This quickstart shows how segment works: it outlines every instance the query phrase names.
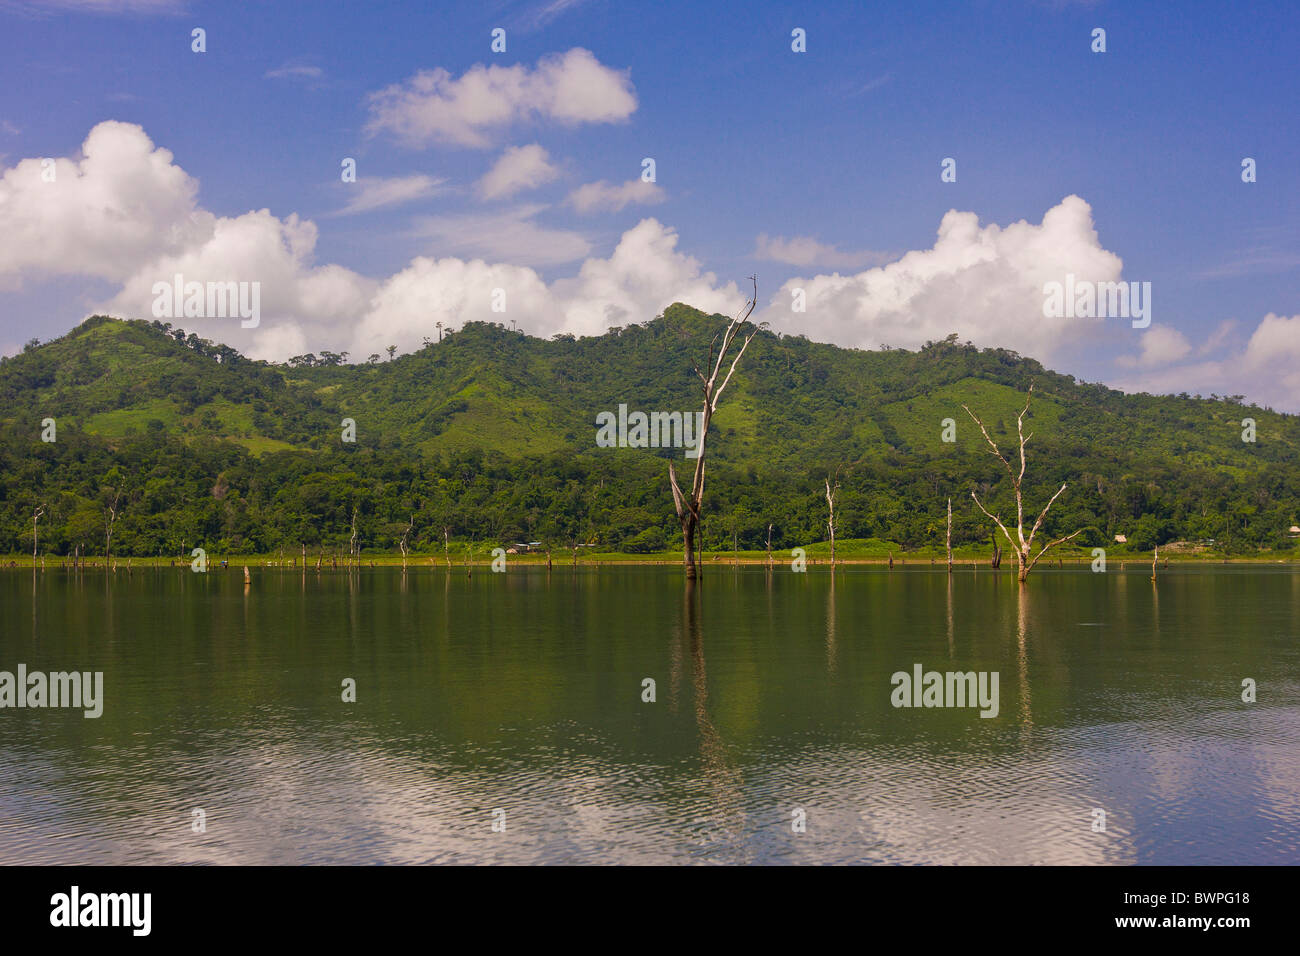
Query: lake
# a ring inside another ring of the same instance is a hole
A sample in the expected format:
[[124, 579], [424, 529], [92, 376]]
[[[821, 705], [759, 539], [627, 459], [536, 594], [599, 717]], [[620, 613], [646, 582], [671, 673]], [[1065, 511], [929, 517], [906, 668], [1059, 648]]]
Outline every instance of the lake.
[[[677, 863], [1280, 864], [1300, 861], [1300, 573], [1282, 565], [1172, 566], [1152, 586], [1149, 568], [1035, 571], [1023, 592], [1007, 571], [860, 568], [800, 573], [712, 563], [689, 592], [678, 568], [630, 567], [447, 570], [422, 567], [324, 572], [255, 567], [247, 588], [241, 570], [0, 571], [0, 671], [103, 671], [102, 717], [69, 708], [0, 709], [0, 863]], [[922, 671], [998, 673], [997, 716], [969, 707], [895, 707], [893, 674]], [[1242, 702], [1245, 678], [1257, 682], [1257, 701]], [[345, 679], [355, 680], [355, 702], [343, 702]]]

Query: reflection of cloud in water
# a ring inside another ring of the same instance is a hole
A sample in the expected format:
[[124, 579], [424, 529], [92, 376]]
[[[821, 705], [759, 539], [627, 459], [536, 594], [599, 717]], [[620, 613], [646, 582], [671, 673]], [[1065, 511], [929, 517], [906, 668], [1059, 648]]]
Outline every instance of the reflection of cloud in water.
[[[509, 729], [513, 754], [502, 758], [493, 741], [450, 749], [422, 734], [405, 738], [366, 727], [307, 736], [293, 727], [267, 727], [235, 751], [210, 740], [182, 763], [150, 768], [148, 748], [96, 758], [138, 768], [129, 786], [87, 787], [90, 772], [67, 773], [70, 754], [19, 752], [0, 778], [0, 821], [23, 793], [23, 827], [0, 823], [0, 860], [73, 863], [644, 863], [689, 862], [1090, 864], [1165, 861], [1229, 863], [1294, 860], [1300, 849], [1296, 712], [1281, 710], [1207, 715], [1189, 729], [1183, 720], [1035, 730], [1031, 749], [1019, 744], [1020, 728], [1001, 728], [999, 754], [936, 750], [931, 739], [903, 743], [867, 736], [857, 745], [788, 737], [736, 747], [701, 730], [700, 753], [666, 763], [629, 752], [624, 737], [566, 721]], [[808, 832], [792, 834], [789, 812], [799, 806], [808, 812]], [[190, 809], [206, 809], [208, 833], [190, 833]], [[1107, 833], [1091, 832], [1091, 808], [1107, 810]], [[507, 810], [507, 831], [493, 834], [491, 810]], [[1249, 791], [1254, 809], [1223, 815]], [[14, 772], [36, 789], [14, 790]], [[46, 794], [39, 808], [29, 800], [33, 791]]]
[[1089, 864], [1133, 862], [1133, 853], [1121, 819], [1111, 815], [1105, 833], [1092, 833], [1088, 781], [1081, 775], [1065, 775], [1048, 759], [1026, 761], [1026, 754], [1009, 754], [1002, 764], [930, 754], [913, 749], [873, 747], [867, 750], [836, 750], [793, 765], [788, 772], [811, 782], [807, 802], [818, 808], [810, 813], [808, 837], [794, 841], [784, 862], [894, 863], [915, 864]]

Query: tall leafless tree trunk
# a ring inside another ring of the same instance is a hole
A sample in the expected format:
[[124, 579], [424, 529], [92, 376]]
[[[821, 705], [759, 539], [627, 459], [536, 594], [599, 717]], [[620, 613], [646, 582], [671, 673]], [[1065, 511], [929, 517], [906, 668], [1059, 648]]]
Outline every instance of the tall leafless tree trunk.
[[115, 522], [118, 516], [118, 506], [123, 486], [119, 484], [112, 502], [106, 510], [106, 531], [105, 564], [106, 569], [110, 565], [111, 543]]
[[358, 510], [355, 504], [352, 511], [350, 543], [349, 551], [350, 563], [356, 564], [358, 552], [357, 540], [358, 542], [357, 521]]
[[972, 498], [983, 513], [996, 523], [1016, 555], [1019, 582], [1025, 582], [1029, 573], [1043, 555], [1051, 548], [1079, 535], [1083, 528], [1068, 535], [1048, 542], [1036, 555], [1032, 554], [1033, 541], [1053, 503], [1066, 488], [1066, 483], [1053, 495], [1039, 515], [1027, 538], [1024, 532], [1024, 511], [1022, 493], [1022, 485], [1026, 469], [1025, 447], [1033, 434], [1026, 436], [1023, 428], [1025, 416], [1028, 412], [1033, 388], [1032, 382], [1027, 393], [1025, 408], [1017, 415], [1017, 430], [1019, 442], [1019, 468], [1017, 472], [995, 443], [980, 419], [963, 403], [963, 408], [979, 427], [993, 453], [1003, 464], [1011, 480], [1017, 509], [1017, 540], [1013, 540], [1008, 530], [999, 517], [989, 512], [980, 501], [975, 491], [971, 491]]
[[770, 522], [767, 531], [766, 547], [767, 553], [767, 563], [770, 569], [772, 565], [771, 540], [771, 534], [773, 525]]
[[33, 515], [33, 558], [34, 566], [37, 559], [37, 543], [38, 539], [37, 528], [37, 523], [39, 518], [44, 515], [45, 511], [44, 506], [38, 506]]
[[828, 504], [828, 524], [831, 555], [831, 569], [834, 570], [836, 565], [835, 536], [835, 516], [834, 512], [835, 500], [840, 486], [837, 480], [832, 489], [830, 477], [826, 477], [825, 481], [826, 489], [826, 497]]
[[951, 500], [949, 496], [947, 503], [947, 524], [946, 537], [947, 567], [948, 573], [951, 574], [953, 569], [953, 561], [951, 545], [952, 511]]
[[402, 534], [400, 541], [400, 547], [403, 558], [403, 570], [407, 565], [407, 539], [413, 527], [413, 514]]
[[722, 381], [718, 381], [723, 365], [736, 339], [756, 306], [756, 277], [750, 277], [754, 282], [754, 293], [739, 314], [731, 320], [725, 331], [721, 333], [721, 344], [715, 356], [713, 349], [718, 343], [718, 335], [711, 341], [709, 355], [705, 365], [708, 375], [697, 366], [693, 368], [702, 383], [703, 407], [696, 448], [697, 454], [694, 474], [689, 493], [684, 493], [678, 483], [673, 462], [669, 461], [669, 475], [676, 513], [683, 532], [683, 557], [687, 580], [695, 580], [700, 572], [696, 556], [696, 533], [701, 523], [701, 506], [704, 489], [706, 460], [706, 439], [710, 424], [724, 390], [729, 383], [745, 351], [757, 333], [757, 328], [745, 337]]

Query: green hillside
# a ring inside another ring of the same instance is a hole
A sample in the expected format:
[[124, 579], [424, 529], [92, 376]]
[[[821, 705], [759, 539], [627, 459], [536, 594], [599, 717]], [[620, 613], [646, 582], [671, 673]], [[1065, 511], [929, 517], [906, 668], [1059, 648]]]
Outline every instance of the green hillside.
[[[701, 393], [691, 368], [725, 320], [676, 304], [652, 321], [588, 338], [534, 339], [496, 325], [475, 324], [396, 360], [350, 366], [330, 352], [281, 365], [250, 361], [233, 350], [157, 323], [93, 317], [66, 335], [0, 362], [0, 551], [31, 552], [33, 512], [37, 509], [41, 552], [61, 554], [78, 545], [103, 553], [107, 508], [118, 499], [111, 549], [118, 555], [174, 554], [195, 545], [231, 552], [348, 548], [354, 510], [362, 549], [392, 551], [412, 518], [411, 547], [440, 551], [445, 528], [456, 540], [586, 542], [616, 550], [657, 551], [677, 545], [666, 458], [691, 466], [679, 449], [597, 448], [596, 415], [604, 410], [697, 411]], [[951, 339], [914, 352], [849, 350], [763, 331], [753, 343], [712, 424], [704, 533], [707, 547], [760, 549], [771, 522], [774, 548], [808, 544], [825, 538], [824, 476], [839, 471], [838, 535], [924, 546], [941, 539], [947, 498], [953, 497], [955, 543], [988, 541], [988, 526], [968, 497], [979, 486], [1005, 514], [1012, 507], [1003, 474], [960, 405], [970, 404], [1010, 454], [1026, 387], [1035, 382], [1028, 487], [1030, 506], [1069, 481], [1048, 525], [1056, 533], [1087, 527], [1082, 542], [1099, 546], [1123, 532], [1133, 547], [1211, 539], [1228, 552], [1289, 551], [1300, 505], [1300, 419], [1222, 399], [1129, 395], [1059, 375], [1006, 350], [979, 350]], [[1242, 442], [1244, 417], [1257, 421], [1257, 442]], [[340, 440], [344, 418], [355, 420], [356, 443]], [[57, 441], [40, 440], [46, 418], [56, 420]], [[940, 440], [946, 418], [956, 421], [956, 442]]]

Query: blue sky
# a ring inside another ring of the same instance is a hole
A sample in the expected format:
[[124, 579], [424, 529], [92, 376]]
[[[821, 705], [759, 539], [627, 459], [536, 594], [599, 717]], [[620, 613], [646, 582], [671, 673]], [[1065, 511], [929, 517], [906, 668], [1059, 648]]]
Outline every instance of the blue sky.
[[[674, 299], [733, 312], [751, 273], [759, 274], [760, 315], [776, 329], [851, 346], [914, 346], [952, 331], [979, 344], [1013, 347], [1063, 371], [1132, 389], [1232, 393], [1300, 412], [1300, 131], [1297, 127], [1300, 14], [1293, 5], [1057, 3], [615, 3], [605, 0], [462, 3], [122, 3], [68, 0], [0, 5], [0, 345], [9, 354], [29, 338], [60, 335], [92, 310], [149, 317], [151, 283], [180, 269], [196, 280], [260, 280], [265, 318], [253, 331], [221, 317], [176, 323], [268, 359], [319, 348], [348, 349], [356, 361], [390, 343], [413, 349], [438, 321], [508, 320], [535, 334], [588, 333], [649, 318]], [[1152, 284], [1152, 326], [1044, 318], [1042, 278], [1065, 273]], [[484, 178], [514, 150], [521, 179], [500, 174], [495, 195]], [[43, 194], [33, 184], [44, 156], [64, 164]], [[510, 293], [505, 315], [487, 307], [494, 288]], [[343, 158], [357, 160], [357, 183], [340, 182]], [[655, 184], [639, 184], [644, 157], [655, 159]], [[943, 158], [956, 159], [957, 182], [940, 181]], [[1257, 161], [1257, 182], [1242, 183], [1242, 158]], [[491, 30], [506, 30], [506, 52], [491, 52]], [[193, 28], [206, 30], [206, 53], [191, 51]], [[806, 290], [807, 312], [792, 312], [792, 290]], [[806, 30], [806, 53], [791, 50], [793, 28]], [[1106, 30], [1106, 52], [1091, 51], [1096, 27]], [[471, 97], [475, 77], [492, 89], [485, 100]], [[506, 109], [502, 122], [484, 122], [489, 107]]]

